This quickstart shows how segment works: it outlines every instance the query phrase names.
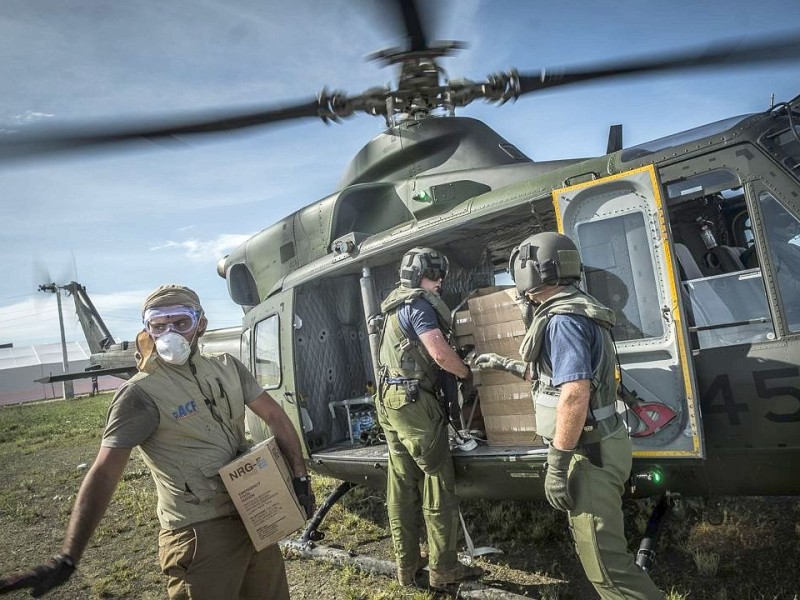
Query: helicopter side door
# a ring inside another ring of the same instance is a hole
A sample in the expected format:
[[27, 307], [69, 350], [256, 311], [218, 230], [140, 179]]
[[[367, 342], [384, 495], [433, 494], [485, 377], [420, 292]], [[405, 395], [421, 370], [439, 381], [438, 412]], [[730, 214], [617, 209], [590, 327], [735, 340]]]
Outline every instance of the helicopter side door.
[[[250, 332], [248, 353], [250, 370], [267, 393], [281, 404], [298, 432], [302, 431], [302, 418], [296, 392], [293, 355], [294, 305], [294, 289], [289, 289], [265, 300], [245, 315], [243, 322], [243, 330]], [[254, 414], [247, 411], [247, 426], [254, 440], [258, 442], [266, 439], [271, 436], [268, 426]]]
[[652, 458], [704, 458], [705, 454], [700, 412], [693, 366], [688, 354], [687, 334], [682, 319], [682, 310], [675, 284], [673, 261], [663, 203], [654, 167], [649, 165], [615, 175], [554, 190], [552, 194], [559, 230], [572, 238], [581, 252], [585, 273], [584, 289], [615, 311], [618, 321], [612, 331], [616, 344], [622, 384], [636, 395], [625, 404], [619, 403], [634, 441], [634, 456]]

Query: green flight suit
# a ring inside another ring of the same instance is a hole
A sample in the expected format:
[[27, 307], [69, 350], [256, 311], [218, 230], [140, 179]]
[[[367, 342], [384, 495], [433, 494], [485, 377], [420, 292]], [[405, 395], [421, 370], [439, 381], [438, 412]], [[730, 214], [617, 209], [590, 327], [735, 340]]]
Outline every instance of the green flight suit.
[[[600, 326], [603, 338], [602, 356], [591, 381], [588, 424], [593, 427], [582, 434], [569, 468], [569, 487], [575, 506], [568, 513], [569, 525], [578, 555], [587, 577], [603, 600], [664, 600], [664, 595], [645, 572], [636, 565], [625, 538], [621, 498], [632, 466], [632, 444], [622, 421], [616, 413], [615, 347], [609, 331], [614, 324], [614, 313], [592, 297], [572, 285], [537, 307], [520, 351], [523, 359], [531, 363], [533, 378], [532, 395], [536, 405], [537, 431], [548, 441], [555, 436], [556, 410], [561, 390], [550, 383], [552, 372], [542, 356], [543, 341], [550, 317], [557, 314], [572, 314], [586, 316]], [[593, 450], [600, 458], [599, 462], [592, 454]]]
[[[449, 448], [446, 422], [435, 393], [435, 376], [439, 368], [427, 353], [421, 343], [408, 340], [400, 327], [397, 312], [400, 307], [418, 298], [428, 301], [436, 311], [441, 329], [448, 331], [450, 326], [450, 311], [437, 295], [422, 289], [400, 286], [391, 293], [381, 306], [385, 319], [380, 348], [381, 379], [378, 406], [378, 418], [386, 437], [389, 451], [387, 494], [387, 509], [398, 568], [414, 571], [419, 563], [420, 513], [426, 526], [430, 569], [445, 571], [457, 566], [458, 500], [455, 490], [455, 472]], [[402, 381], [419, 381], [418, 399], [410, 400]]]

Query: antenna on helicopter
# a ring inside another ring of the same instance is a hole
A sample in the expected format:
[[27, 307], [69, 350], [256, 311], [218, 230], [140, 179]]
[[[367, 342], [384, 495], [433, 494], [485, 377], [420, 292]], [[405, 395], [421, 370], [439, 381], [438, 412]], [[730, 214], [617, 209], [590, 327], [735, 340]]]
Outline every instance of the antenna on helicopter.
[[623, 148], [623, 137], [622, 124], [615, 124], [610, 126], [609, 131], [606, 154], [610, 154], [620, 150]]

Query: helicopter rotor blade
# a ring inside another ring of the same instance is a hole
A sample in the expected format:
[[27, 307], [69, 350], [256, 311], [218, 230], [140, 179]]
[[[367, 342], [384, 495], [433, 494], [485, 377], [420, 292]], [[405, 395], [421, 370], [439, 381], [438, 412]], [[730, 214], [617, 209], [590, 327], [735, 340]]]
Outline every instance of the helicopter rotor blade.
[[511, 92], [514, 97], [533, 92], [566, 85], [616, 77], [650, 73], [718, 67], [754, 65], [761, 63], [771, 63], [800, 59], [800, 32], [796, 31], [790, 34], [769, 40], [746, 43], [740, 42], [725, 42], [713, 45], [702, 51], [688, 51], [675, 54], [660, 55], [593, 68], [570, 70], [565, 69], [543, 70], [536, 74], [510, 73], [494, 77], [503, 77], [516, 76], [517, 82], [508, 87], [515, 88]]
[[212, 114], [200, 114], [194, 118], [180, 117], [161, 117], [156, 121], [121, 126], [115, 122], [85, 125], [76, 124], [57, 128], [44, 126], [0, 136], [0, 160], [11, 160], [121, 143], [144, 139], [156, 142], [175, 142], [174, 136], [228, 132], [307, 117], [317, 117], [324, 121], [335, 120], [347, 114], [335, 114], [333, 107], [337, 95], [327, 95], [324, 91], [319, 97], [311, 101], [269, 109], [241, 109], [225, 113], [217, 111]]
[[398, 4], [404, 21], [409, 41], [409, 51], [425, 51], [428, 47], [428, 39], [424, 31], [417, 4], [414, 0], [398, 0]]

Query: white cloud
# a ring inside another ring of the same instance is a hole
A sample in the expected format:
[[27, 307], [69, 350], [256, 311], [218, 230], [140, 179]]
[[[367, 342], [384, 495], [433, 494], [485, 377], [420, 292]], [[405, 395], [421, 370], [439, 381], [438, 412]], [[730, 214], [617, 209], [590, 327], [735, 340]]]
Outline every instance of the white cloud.
[[[47, 113], [27, 110], [23, 113], [9, 116], [11, 124], [24, 126], [46, 119], [54, 117], [55, 115], [51, 113]], [[15, 127], [0, 127], [0, 134], [18, 133], [19, 129]]]
[[23, 113], [11, 116], [11, 119], [16, 122], [25, 124], [34, 122], [49, 118], [53, 118], [54, 114], [34, 111], [28, 110]]
[[254, 234], [222, 234], [213, 239], [205, 241], [193, 238], [178, 242], [170, 240], [163, 244], [151, 247], [150, 251], [159, 251], [169, 249], [179, 249], [183, 250], [186, 257], [191, 260], [197, 262], [203, 262], [216, 261], [228, 253], [234, 248], [243, 243]]

